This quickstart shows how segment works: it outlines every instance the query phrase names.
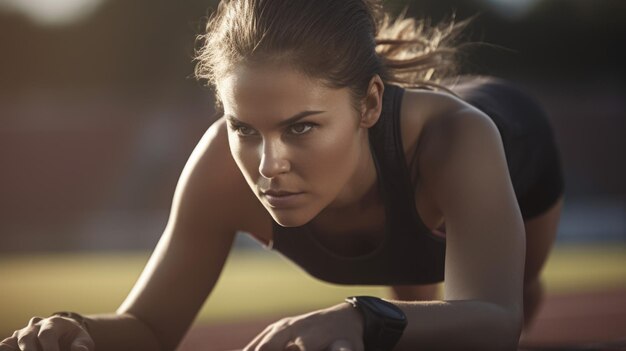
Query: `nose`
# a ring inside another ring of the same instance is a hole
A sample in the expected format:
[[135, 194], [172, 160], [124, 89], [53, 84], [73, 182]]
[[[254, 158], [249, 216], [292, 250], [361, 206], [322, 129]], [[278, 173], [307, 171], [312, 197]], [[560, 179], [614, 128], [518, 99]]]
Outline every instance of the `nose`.
[[259, 167], [259, 173], [264, 177], [270, 179], [282, 174], [290, 171], [290, 163], [286, 156], [286, 148], [279, 142], [273, 142], [265, 141], [263, 142], [261, 159]]

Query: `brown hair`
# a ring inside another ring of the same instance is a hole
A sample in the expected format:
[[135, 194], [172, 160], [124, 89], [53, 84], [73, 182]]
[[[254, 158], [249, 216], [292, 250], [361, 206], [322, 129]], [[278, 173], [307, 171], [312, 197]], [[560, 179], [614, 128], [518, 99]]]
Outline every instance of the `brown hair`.
[[404, 87], [433, 86], [446, 89], [437, 83], [456, 72], [456, 49], [452, 43], [467, 21], [456, 23], [451, 21], [431, 27], [427, 21], [406, 18], [403, 13], [394, 19], [382, 10], [381, 0], [222, 0], [208, 21], [205, 34], [199, 37], [202, 44], [196, 55], [197, 63], [195, 73], [197, 78], [208, 81], [209, 85], [217, 87], [217, 78], [225, 76], [235, 65], [274, 62], [289, 65], [312, 77], [319, 78], [331, 87], [350, 87], [355, 98], [363, 97], [372, 77], [377, 74], [386, 82], [394, 83]]

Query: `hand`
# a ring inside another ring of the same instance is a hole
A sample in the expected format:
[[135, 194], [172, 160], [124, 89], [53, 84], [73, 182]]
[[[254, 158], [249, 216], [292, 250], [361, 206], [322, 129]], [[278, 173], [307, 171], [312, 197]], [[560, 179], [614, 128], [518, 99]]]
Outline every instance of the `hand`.
[[85, 329], [76, 321], [69, 318], [58, 316], [52, 316], [47, 318], [33, 317], [29, 322], [27, 326], [14, 332], [12, 336], [5, 339], [0, 342], [0, 351], [94, 351], [95, 347], [92, 339]]
[[294, 317], [284, 318], [270, 325], [253, 339], [242, 351], [363, 351], [362, 337], [363, 333], [363, 320], [360, 312], [346, 302], [329, 308]]

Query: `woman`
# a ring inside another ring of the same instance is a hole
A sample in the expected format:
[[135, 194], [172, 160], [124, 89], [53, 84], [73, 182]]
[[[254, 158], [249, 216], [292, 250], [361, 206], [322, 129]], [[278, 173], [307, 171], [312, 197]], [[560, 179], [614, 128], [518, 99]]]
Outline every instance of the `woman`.
[[[562, 201], [562, 179], [551, 129], [540, 109], [527, 97], [500, 80], [469, 79], [446, 88], [434, 83], [451, 64], [452, 49], [446, 45], [462, 25], [430, 28], [411, 19], [388, 20], [375, 0], [293, 0], [224, 0], [208, 24], [196, 74], [214, 86], [223, 114], [207, 131], [192, 154], [180, 177], [167, 227], [141, 277], [116, 314], [85, 316], [64, 312], [45, 318], [34, 317], [27, 326], [3, 341], [0, 350], [60, 350], [104, 350], [172, 350], [178, 345], [218, 278], [236, 232], [244, 231], [295, 261], [314, 277], [341, 284], [378, 284], [390, 286], [396, 299], [388, 301], [369, 297], [354, 297], [325, 309], [284, 319], [269, 326], [248, 344], [244, 350], [306, 349], [311, 350], [515, 349], [524, 323], [529, 323], [542, 295], [540, 272], [554, 238]], [[434, 284], [445, 280], [443, 298], [437, 298]], [[441, 87], [436, 90], [411, 87]]]

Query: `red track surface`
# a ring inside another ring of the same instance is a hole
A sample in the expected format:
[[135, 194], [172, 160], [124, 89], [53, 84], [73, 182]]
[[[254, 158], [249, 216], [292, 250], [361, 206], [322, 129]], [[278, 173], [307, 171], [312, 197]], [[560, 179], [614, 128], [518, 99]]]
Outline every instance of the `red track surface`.
[[[548, 296], [534, 324], [522, 337], [521, 344], [524, 350], [530, 349], [561, 350], [574, 350], [578, 346], [608, 342], [621, 341], [619, 347], [595, 347], [594, 350], [626, 350], [626, 290]], [[200, 325], [193, 327], [178, 351], [219, 351], [240, 349], [266, 326], [281, 317], [261, 319], [233, 324]]]

